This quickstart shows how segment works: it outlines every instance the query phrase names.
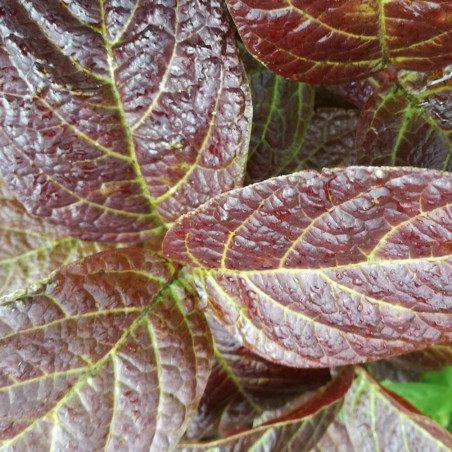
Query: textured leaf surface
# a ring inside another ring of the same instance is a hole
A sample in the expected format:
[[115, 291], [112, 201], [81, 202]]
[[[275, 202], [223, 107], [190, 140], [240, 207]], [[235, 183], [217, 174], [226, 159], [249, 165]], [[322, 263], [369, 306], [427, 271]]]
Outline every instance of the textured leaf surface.
[[346, 169], [325, 170], [321, 173], [307, 171], [273, 179], [219, 196], [192, 213], [181, 218], [166, 235], [163, 250], [173, 258], [190, 265], [208, 310], [245, 346], [268, 359], [291, 366], [312, 367], [340, 365], [371, 360], [412, 351], [452, 339], [452, 174], [430, 170], [403, 168], [378, 168], [353, 167]]
[[402, 398], [382, 387], [365, 372], [361, 371], [345, 398], [345, 405], [344, 409], [346, 426], [355, 450], [366, 451], [382, 450], [390, 452], [403, 450], [450, 451], [452, 447], [452, 435], [433, 421], [422, 414]]
[[341, 166], [349, 166], [355, 163], [355, 139], [357, 123], [358, 123], [359, 111], [355, 109], [337, 108], [324, 108], [316, 108], [308, 130], [304, 138], [304, 141], [297, 155], [286, 166], [280, 173], [287, 174], [305, 169], [315, 169], [320, 170], [326, 167]]
[[287, 80], [275, 75], [243, 51], [245, 65], [249, 77], [253, 103], [253, 123], [250, 146], [248, 154], [247, 177], [247, 183], [257, 182], [273, 176], [281, 174], [283, 168], [298, 154], [303, 143], [304, 136], [310, 124], [313, 112], [315, 91], [312, 86]]
[[345, 394], [349, 388], [353, 378], [353, 368], [347, 368], [331, 382], [315, 393], [315, 395], [303, 403], [293, 411], [285, 416], [274, 419], [262, 425], [242, 432], [220, 440], [191, 445], [187, 444], [179, 445], [178, 450], [187, 451], [217, 451], [226, 452], [252, 450], [258, 452], [270, 451], [274, 452], [291, 451], [303, 452], [308, 451], [314, 446], [338, 412]]
[[452, 65], [443, 70], [429, 73], [401, 71], [391, 80], [383, 80], [381, 76], [374, 88], [374, 93], [364, 105], [358, 124], [356, 140], [358, 164], [413, 166], [452, 171]]
[[343, 422], [339, 419], [338, 415], [334, 420], [328, 427], [326, 431], [316, 445], [311, 451], [314, 452], [354, 452], [353, 446], [351, 442], [346, 428]]
[[100, 253], [63, 268], [47, 282], [16, 296], [2, 299], [0, 307], [0, 445], [6, 450], [156, 450], [171, 450], [182, 434], [201, 397], [209, 372], [213, 354], [207, 325], [202, 314], [195, 309], [193, 297], [175, 277], [175, 270], [172, 264], [141, 249], [131, 248]]
[[31, 216], [0, 181], [0, 296], [25, 287], [46, 276], [63, 265], [99, 251], [108, 247], [98, 243], [84, 242], [68, 237], [62, 236], [53, 226], [39, 218]]
[[201, 204], [214, 195], [239, 185], [243, 179], [250, 113], [248, 89], [226, 13], [220, 0], [199, 1], [149, 0], [138, 2], [61, 2], [57, 0], [39, 0], [31, 2], [13, 1], [1, 4], [0, 15], [0, 173], [19, 198], [33, 213], [47, 218], [65, 227], [74, 236], [91, 240], [124, 241], [153, 240], [157, 246], [163, 230], [163, 223], [170, 223], [181, 214]]
[[310, 390], [323, 385], [330, 380], [330, 372], [326, 369], [312, 370], [291, 368], [272, 363], [261, 358], [239, 344], [214, 320], [209, 318], [209, 324], [214, 340], [216, 359], [206, 389], [195, 416], [187, 431], [187, 438], [191, 440], [216, 434], [218, 429], [224, 435], [233, 430], [241, 427], [266, 410], [282, 407], [291, 399]]
[[383, 2], [372, 0], [367, 1], [355, 0], [333, 2], [323, 1], [314, 2], [307, 0], [227, 0], [230, 11], [248, 50], [278, 75], [311, 83], [342, 83], [362, 77], [380, 69], [389, 62], [403, 68], [414, 70], [438, 69], [452, 62], [452, 1], [390, 0]]

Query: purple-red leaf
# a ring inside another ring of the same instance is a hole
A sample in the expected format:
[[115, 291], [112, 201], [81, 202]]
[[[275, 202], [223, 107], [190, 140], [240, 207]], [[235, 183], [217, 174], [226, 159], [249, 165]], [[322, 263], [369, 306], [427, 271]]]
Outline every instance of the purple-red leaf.
[[241, 427], [266, 410], [283, 407], [287, 402], [309, 390], [319, 387], [330, 380], [330, 372], [325, 369], [314, 370], [290, 368], [269, 362], [251, 352], [239, 344], [214, 319], [209, 319], [209, 324], [214, 340], [216, 359], [204, 393], [195, 416], [187, 431], [186, 437], [190, 440], [211, 436], [216, 434], [218, 430], [224, 435], [234, 429]]
[[173, 449], [195, 411], [207, 381], [213, 356], [208, 326], [202, 314], [194, 306], [196, 300], [182, 281], [177, 280], [174, 265], [137, 247], [103, 252], [62, 268], [47, 281], [21, 293], [0, 300], [0, 445], [6, 450], [145, 450], [160, 451]]
[[397, 452], [402, 450], [437, 451], [442, 451], [446, 452], [452, 450], [452, 434], [421, 413], [404, 399], [380, 385], [364, 370], [360, 369], [359, 376], [355, 381], [346, 396], [344, 410], [346, 427], [355, 450], [360, 451], [370, 451], [379, 450], [387, 452]]
[[46, 276], [61, 266], [86, 256], [100, 251], [107, 248], [107, 244], [102, 244], [90, 242], [84, 242], [63, 235], [53, 226], [41, 219], [28, 214], [24, 208], [0, 180], [0, 296], [21, 289]]
[[346, 169], [325, 170], [321, 173], [309, 171], [276, 178], [219, 196], [179, 220], [165, 236], [164, 251], [168, 256], [191, 266], [199, 291], [211, 315], [219, 319], [230, 333], [245, 346], [267, 359], [290, 366], [309, 367], [325, 367], [367, 361], [409, 352], [452, 339], [452, 174], [423, 169], [352, 167]]
[[411, 166], [425, 167], [433, 169], [452, 170], [452, 66], [443, 70], [429, 73], [401, 71], [391, 80], [384, 81], [381, 77], [374, 85], [374, 92], [363, 107], [358, 125], [356, 138], [357, 160], [359, 164]]
[[307, 0], [227, 0], [230, 11], [242, 38], [249, 51], [278, 75], [311, 83], [342, 83], [360, 78], [382, 68], [389, 62], [399, 67], [414, 70], [428, 70], [441, 68], [452, 62], [452, 2], [439, 0], [428, 1], [414, 0], [390, 0], [383, 2], [375, 0], [320, 1], [314, 2]]
[[355, 452], [346, 428], [343, 422], [337, 415], [336, 417], [331, 423], [324, 434], [313, 449], [312, 448], [311, 452]]
[[352, 383], [354, 373], [353, 368], [346, 368], [329, 383], [319, 390], [310, 398], [302, 403], [288, 414], [271, 420], [261, 425], [219, 440], [195, 444], [180, 444], [177, 449], [186, 452], [192, 451], [197, 452], [215, 450], [221, 450], [221, 452], [252, 450], [258, 452], [270, 451], [275, 452], [292, 451], [307, 452], [315, 445], [337, 413], [341, 405], [344, 396]]
[[310, 85], [293, 82], [274, 75], [244, 51], [243, 58], [250, 82], [253, 104], [253, 124], [248, 155], [247, 178], [248, 183], [260, 181], [273, 176], [281, 174], [285, 166], [300, 152], [305, 134], [310, 124], [313, 112], [315, 89]]
[[63, 226], [74, 236], [90, 240], [117, 241], [151, 240], [158, 247], [165, 225], [217, 194], [241, 184], [243, 178], [251, 112], [247, 85], [224, 6], [220, 0], [187, 1], [97, 2], [61, 2], [57, 0], [40, 0], [25, 3], [13, 0], [0, 7], [0, 174], [30, 211]]

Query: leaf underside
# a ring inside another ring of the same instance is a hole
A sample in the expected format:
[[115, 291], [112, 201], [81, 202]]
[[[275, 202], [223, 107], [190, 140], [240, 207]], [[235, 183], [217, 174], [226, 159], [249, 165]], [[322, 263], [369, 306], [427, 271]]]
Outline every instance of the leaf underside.
[[321, 173], [307, 171], [273, 179], [219, 196], [192, 213], [184, 216], [169, 231], [164, 242], [164, 253], [191, 267], [198, 289], [210, 314], [219, 320], [234, 337], [254, 352], [277, 363], [301, 367], [326, 367], [373, 360], [416, 350], [452, 339], [452, 175], [431, 170], [400, 168], [351, 167], [346, 169], [325, 170]]
[[138, 4], [111, 2], [65, 3], [58, 0], [41, 0], [25, 3], [13, 0], [1, 9], [0, 37], [0, 175], [30, 211], [58, 224], [75, 237], [92, 240], [125, 242], [147, 240], [158, 247], [167, 224], [217, 194], [240, 185], [243, 178], [251, 112], [247, 83], [238, 55], [232, 31], [221, 0], [206, 0], [198, 2], [166, 0], [159, 2], [148, 0]]

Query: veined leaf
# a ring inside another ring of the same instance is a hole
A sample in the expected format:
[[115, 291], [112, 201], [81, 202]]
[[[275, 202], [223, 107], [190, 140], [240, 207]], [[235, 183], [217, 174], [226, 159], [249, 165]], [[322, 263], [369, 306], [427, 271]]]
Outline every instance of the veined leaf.
[[331, 422], [326, 431], [311, 452], [355, 452], [346, 428], [342, 420], [337, 415], [336, 418]]
[[243, 426], [257, 416], [262, 414], [265, 410], [276, 409], [284, 406], [287, 402], [309, 390], [320, 387], [330, 380], [330, 371], [325, 369], [304, 369], [290, 368], [269, 362], [251, 352], [232, 338], [220, 324], [212, 319], [208, 319], [210, 328], [213, 335], [216, 357], [210, 377], [196, 414], [187, 431], [186, 437], [191, 441], [216, 434], [218, 430], [224, 435]]
[[309, 171], [276, 178], [219, 196], [179, 220], [165, 236], [164, 253], [191, 266], [198, 288], [211, 315], [219, 319], [229, 332], [245, 346], [267, 359], [290, 366], [309, 367], [325, 367], [373, 360], [416, 350], [452, 339], [452, 174], [413, 168], [387, 168], [351, 167], [347, 169], [325, 170], [321, 173]]
[[270, 69], [279, 75], [296, 80], [312, 83], [342, 83], [363, 77], [381, 69], [389, 62], [400, 68], [415, 70], [427, 70], [438, 69], [452, 62], [452, 5], [451, 1], [391, 0], [383, 2], [376, 0], [351, 0], [334, 2], [301, 0], [226, 0], [246, 48]]
[[250, 146], [248, 154], [247, 177], [247, 183], [260, 181], [273, 176], [281, 174], [282, 169], [299, 153], [307, 130], [310, 124], [313, 112], [315, 91], [312, 86], [287, 80], [274, 74], [268, 70], [244, 51], [243, 58], [250, 82], [253, 104], [253, 123]]
[[374, 93], [364, 105], [358, 124], [356, 140], [358, 164], [413, 166], [452, 171], [452, 65], [443, 70], [428, 73], [401, 71], [392, 80], [385, 83], [380, 80], [374, 88]]
[[63, 265], [107, 248], [107, 245], [93, 242], [85, 242], [62, 235], [56, 228], [43, 220], [28, 214], [22, 205], [14, 197], [4, 184], [0, 182], [0, 296], [28, 286], [37, 280], [42, 278]]
[[279, 452], [295, 450], [299, 452], [309, 451], [323, 434], [330, 423], [334, 418], [339, 410], [344, 396], [349, 388], [354, 374], [353, 368], [345, 368], [338, 376], [289, 414], [272, 420], [262, 425], [244, 431], [226, 438], [210, 442], [194, 444], [180, 444], [177, 449], [185, 452], [210, 451], [217, 451], [226, 452], [252, 450], [257, 452], [266, 451]]
[[0, 8], [0, 174], [30, 211], [62, 226], [72, 235], [82, 239], [109, 241], [132, 241], [149, 240], [159, 247], [165, 224], [170, 223], [181, 214], [201, 204], [214, 195], [239, 185], [243, 179], [251, 110], [247, 85], [226, 13], [220, 0], [187, 1], [149, 0], [119, 4], [104, 1], [79, 3], [42, 0], [31, 2], [12, 0]]
[[102, 450], [171, 450], [180, 438], [196, 408], [207, 381], [213, 356], [208, 327], [203, 315], [194, 306], [194, 297], [182, 281], [176, 279], [176, 268], [167, 261], [137, 247], [103, 252], [62, 268], [46, 281], [29, 290], [2, 299], [0, 306], [0, 443], [2, 450], [40, 450], [59, 451], [65, 449]]
[[422, 414], [404, 399], [379, 385], [365, 370], [359, 370], [359, 377], [353, 384], [346, 396], [344, 409], [346, 426], [355, 450], [360, 451], [366, 451], [383, 450], [388, 452], [405, 450], [440, 451], [450, 451], [452, 447], [452, 435], [433, 421]]

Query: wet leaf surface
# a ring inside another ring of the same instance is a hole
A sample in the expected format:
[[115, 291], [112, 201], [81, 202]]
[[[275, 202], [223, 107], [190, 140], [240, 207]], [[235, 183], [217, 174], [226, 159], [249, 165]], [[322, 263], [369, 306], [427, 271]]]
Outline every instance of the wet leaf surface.
[[359, 79], [383, 68], [388, 63], [410, 70], [426, 70], [439, 69], [452, 62], [452, 21], [450, 1], [392, 0], [381, 2], [374, 0], [364, 2], [360, 0], [341, 1], [334, 3], [324, 1], [314, 2], [306, 0], [227, 0], [227, 4], [244, 43], [250, 52], [277, 74], [295, 80], [311, 83], [344, 83]]
[[265, 411], [284, 407], [287, 403], [298, 396], [323, 385], [330, 380], [330, 372], [326, 369], [319, 370], [290, 368], [269, 362], [251, 352], [234, 340], [218, 322], [209, 318], [209, 325], [213, 335], [216, 357], [206, 389], [195, 416], [187, 431], [186, 438], [191, 440], [208, 437], [220, 432], [225, 435], [244, 426]]
[[122, 242], [148, 240], [158, 247], [166, 224], [217, 194], [240, 185], [243, 179], [251, 112], [247, 83], [237, 52], [232, 31], [221, 0], [143, 2], [135, 5], [130, 2], [68, 2], [39, 0], [32, 2], [11, 1], [2, 6], [0, 28], [0, 174], [31, 212], [64, 227], [71, 235], [83, 239]]
[[442, 70], [429, 73], [401, 71], [391, 81], [375, 80], [374, 92], [363, 107], [359, 121], [356, 135], [357, 163], [361, 164], [423, 167], [433, 169], [452, 170], [452, 65]]
[[452, 255], [452, 174], [412, 168], [379, 168], [351, 167], [346, 169], [325, 170], [321, 173], [307, 171], [273, 179], [219, 196], [192, 213], [181, 218], [168, 232], [164, 242], [164, 252], [169, 256], [190, 266], [207, 309], [235, 338], [252, 351], [274, 362], [298, 367], [326, 367], [366, 361], [414, 351], [452, 338]]
[[81, 258], [108, 248], [108, 245], [94, 242], [85, 242], [62, 235], [57, 228], [38, 217], [32, 217], [14, 197], [4, 184], [0, 182], [0, 296], [10, 293], [28, 286], [36, 281], [45, 277], [61, 266]]
[[194, 451], [221, 450], [221, 452], [251, 450], [258, 452], [271, 451], [278, 452], [295, 450], [300, 452], [309, 451], [323, 434], [338, 412], [345, 394], [349, 388], [353, 378], [353, 368], [343, 370], [337, 377], [318, 391], [314, 395], [291, 412], [282, 417], [276, 418], [264, 424], [244, 431], [226, 438], [204, 443], [192, 444], [180, 444], [177, 449], [185, 452]]
[[355, 450], [364, 451], [382, 450], [390, 452], [404, 450], [424, 450], [449, 451], [452, 447], [452, 435], [433, 421], [422, 414], [405, 400], [380, 385], [364, 370], [360, 370], [359, 378], [355, 380], [345, 399], [344, 410], [346, 427]]
[[0, 426], [0, 445], [6, 450], [44, 450], [59, 451], [63, 449], [92, 450], [122, 450], [126, 443], [128, 450], [171, 450], [182, 435], [203, 393], [213, 356], [208, 327], [203, 315], [195, 308], [195, 299], [185, 282], [176, 279], [176, 268], [169, 262], [141, 249], [129, 248], [103, 252], [62, 268], [49, 280], [11, 297], [2, 297], [0, 307]]

